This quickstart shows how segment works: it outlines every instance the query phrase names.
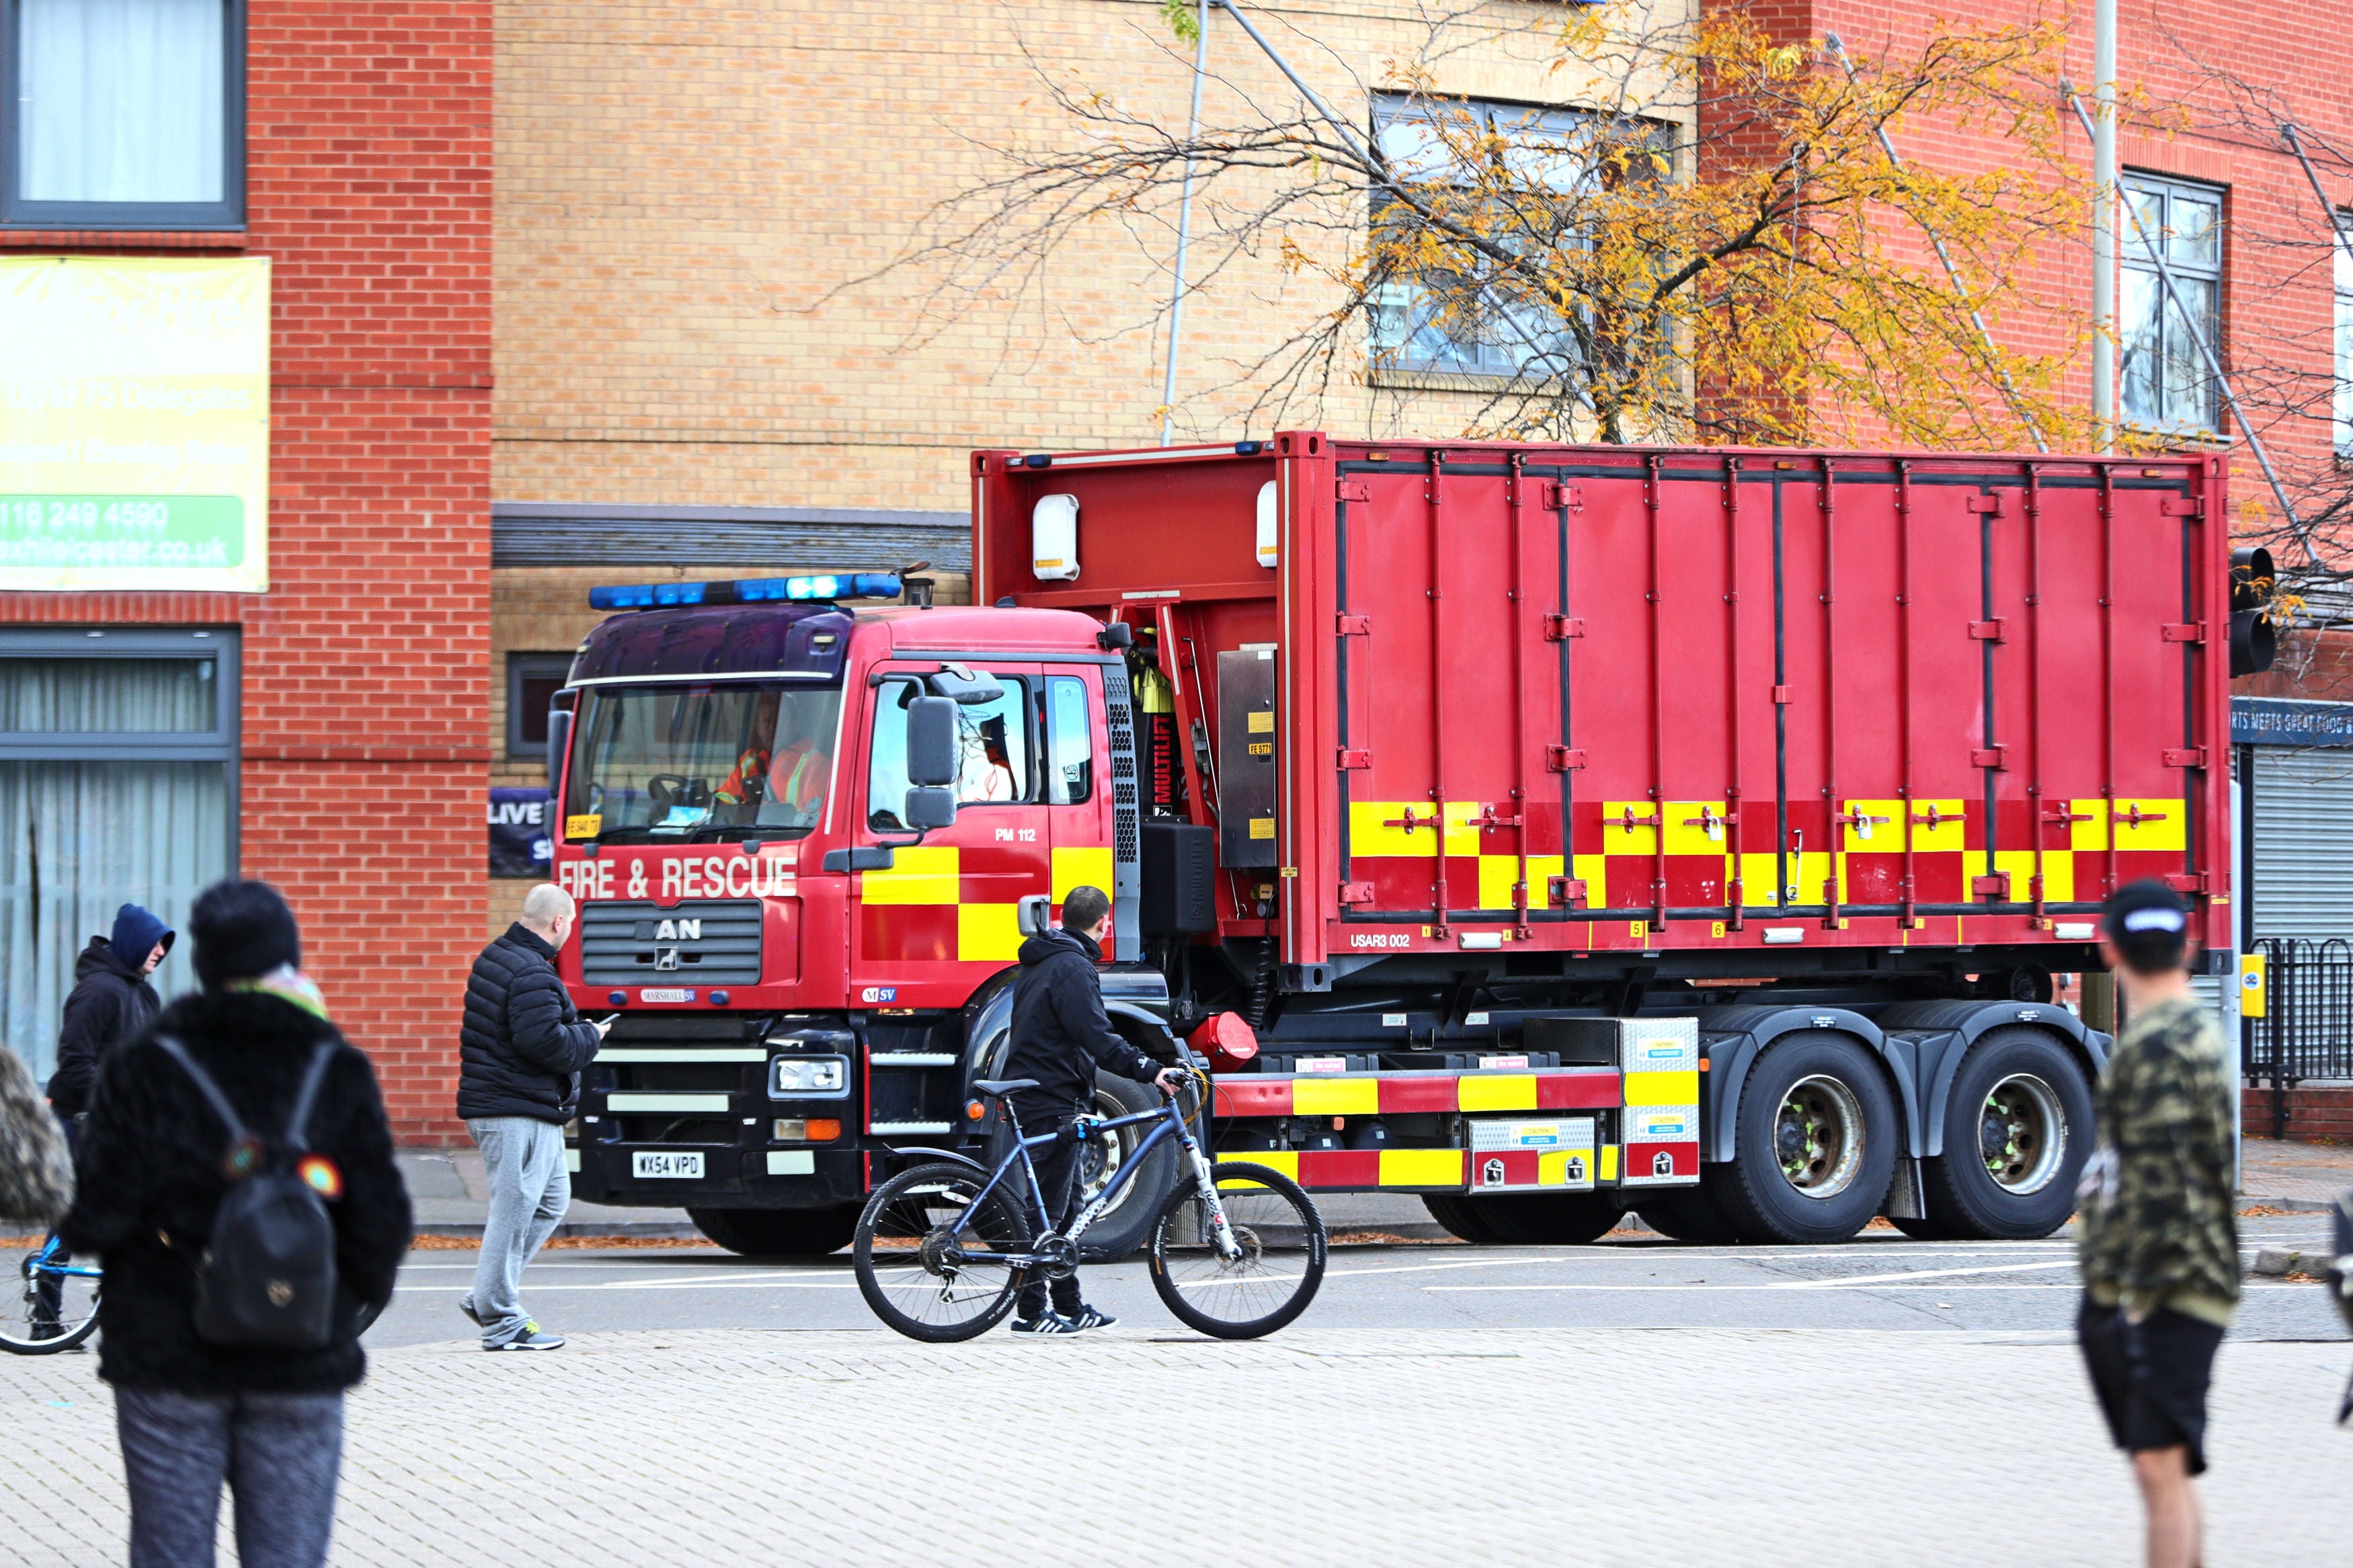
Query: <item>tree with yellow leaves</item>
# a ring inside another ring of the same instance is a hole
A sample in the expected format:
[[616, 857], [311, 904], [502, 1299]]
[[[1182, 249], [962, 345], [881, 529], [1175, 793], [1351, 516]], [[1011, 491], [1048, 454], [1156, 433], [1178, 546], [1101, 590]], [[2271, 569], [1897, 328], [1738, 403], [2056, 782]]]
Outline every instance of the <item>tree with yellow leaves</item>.
[[[2032, 293], [2032, 254], [2073, 237], [2089, 214], [2088, 183], [2061, 157], [2058, 26], [1929, 24], [1917, 44], [1853, 61], [1773, 37], [1739, 7], [1674, 8], [1622, 0], [1546, 20], [1542, 43], [1568, 109], [1512, 110], [1445, 95], [1436, 86], [1458, 15], [1431, 23], [1430, 45], [1337, 91], [1291, 87], [1271, 71], [1229, 67], [1219, 79], [1219, 123], [1169, 124], [1085, 83], [1049, 81], [1068, 144], [1001, 149], [1008, 172], [935, 212], [922, 241], [897, 263], [934, 267], [938, 310], [1033, 286], [1059, 246], [1082, 231], [1121, 223], [1151, 243], [1171, 231], [1177, 192], [1194, 184], [1194, 295], [1231, 289], [1271, 258], [1287, 276], [1278, 343], [1221, 371], [1220, 389], [1244, 389], [1251, 425], [1322, 420], [1324, 401], [1367, 383], [1414, 381], [1481, 393], [1465, 434], [1577, 439], [1813, 444], [1867, 441], [1984, 449], [2090, 445], [2096, 434], [2061, 388], [2090, 331], [2078, 310]], [[1972, 170], [1944, 170], [1925, 146], [1902, 163], [1890, 152], [1909, 125], [1992, 138], [2003, 155]], [[1330, 107], [1352, 95], [1370, 110], [1359, 124]]]

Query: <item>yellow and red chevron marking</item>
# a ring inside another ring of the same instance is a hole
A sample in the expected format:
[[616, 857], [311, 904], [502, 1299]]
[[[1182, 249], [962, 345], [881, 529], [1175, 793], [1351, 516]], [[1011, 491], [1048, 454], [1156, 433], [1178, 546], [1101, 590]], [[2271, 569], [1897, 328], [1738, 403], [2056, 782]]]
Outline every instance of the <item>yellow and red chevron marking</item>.
[[[1311, 1189], [1345, 1189], [1413, 1188], [1460, 1191], [1467, 1187], [1466, 1150], [1457, 1149], [1414, 1149], [1233, 1152], [1219, 1158], [1264, 1165]], [[1249, 1184], [1228, 1181], [1219, 1185], [1238, 1188]]]
[[965, 848], [935, 846], [897, 847], [892, 868], [861, 873], [859, 912], [864, 957], [879, 961], [1013, 963], [1022, 940], [1017, 924], [1019, 898], [1048, 893], [1057, 907], [1073, 886], [1092, 885], [1110, 890], [1113, 879], [1113, 850], [1107, 847], [1057, 847], [1049, 860], [1039, 846]]
[[1547, 1069], [1530, 1073], [1348, 1075], [1263, 1078], [1243, 1075], [1218, 1079], [1214, 1114], [1219, 1117], [1365, 1115], [1434, 1112], [1613, 1109], [1622, 1104], [1620, 1075], [1612, 1068]]

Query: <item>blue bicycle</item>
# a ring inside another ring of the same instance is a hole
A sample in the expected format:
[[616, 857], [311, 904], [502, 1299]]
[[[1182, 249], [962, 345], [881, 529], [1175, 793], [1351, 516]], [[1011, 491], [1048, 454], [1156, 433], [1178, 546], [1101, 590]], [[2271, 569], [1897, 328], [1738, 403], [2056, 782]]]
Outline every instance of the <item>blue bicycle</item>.
[[15, 1288], [0, 1285], [0, 1350], [28, 1356], [60, 1352], [79, 1346], [96, 1331], [101, 1272], [97, 1263], [75, 1262], [63, 1253], [54, 1234], [15, 1256]]
[[[1079, 1266], [1080, 1238], [1166, 1138], [1179, 1142], [1189, 1167], [1166, 1202], [1149, 1238], [1147, 1254], [1154, 1287], [1174, 1316], [1201, 1332], [1229, 1340], [1262, 1336], [1293, 1322], [1312, 1301], [1324, 1272], [1328, 1234], [1312, 1200], [1291, 1178], [1261, 1164], [1209, 1161], [1187, 1126], [1178, 1097], [1153, 1110], [1111, 1119], [1082, 1118], [1073, 1130], [1024, 1136], [1008, 1098], [1036, 1080], [975, 1080], [977, 1095], [1002, 1101], [1015, 1143], [993, 1170], [952, 1152], [893, 1176], [874, 1191], [860, 1217], [852, 1244], [855, 1273], [864, 1299], [885, 1324], [912, 1338], [937, 1343], [972, 1339], [1004, 1319], [1028, 1279], [1066, 1278]], [[1053, 1234], [1029, 1152], [1068, 1135], [1086, 1140], [1104, 1131], [1149, 1123], [1152, 1130], [1060, 1235]]]

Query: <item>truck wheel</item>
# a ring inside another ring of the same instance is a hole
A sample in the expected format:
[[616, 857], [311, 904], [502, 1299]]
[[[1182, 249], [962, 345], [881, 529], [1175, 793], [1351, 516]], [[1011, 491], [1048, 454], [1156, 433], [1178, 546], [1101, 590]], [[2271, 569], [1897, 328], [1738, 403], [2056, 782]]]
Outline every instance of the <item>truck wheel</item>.
[[2090, 1151], [2093, 1110], [2084, 1074], [2065, 1047], [2042, 1030], [2013, 1026], [1990, 1030], [1977, 1040], [1956, 1074], [1944, 1119], [1943, 1155], [1922, 1162], [1923, 1195], [1929, 1216], [1951, 1237], [1974, 1239], [2031, 1239], [2048, 1237], [2064, 1224], [2075, 1206], [2075, 1184]]
[[1736, 1111], [1735, 1160], [1704, 1167], [1705, 1187], [1745, 1241], [1823, 1244], [1848, 1239], [1877, 1213], [1893, 1177], [1899, 1122], [1891, 1092], [1878, 1067], [1862, 1044], [1833, 1032], [1807, 1030], [1782, 1037], [1750, 1069]]
[[1726, 1245], [1740, 1242], [1740, 1234], [1704, 1187], [1684, 1187], [1656, 1196], [1643, 1195], [1638, 1205], [1641, 1218], [1654, 1230], [1674, 1240], [1712, 1245]]
[[859, 1216], [858, 1205], [807, 1209], [733, 1209], [695, 1208], [687, 1210], [690, 1220], [712, 1241], [733, 1252], [748, 1256], [817, 1257], [835, 1252], [849, 1242]]
[[1433, 1219], [1459, 1239], [1476, 1245], [1507, 1245], [1506, 1238], [1491, 1220], [1484, 1205], [1474, 1205], [1464, 1196], [1425, 1194], [1421, 1200]]
[[[1118, 1262], [1134, 1256], [1149, 1240], [1157, 1217], [1176, 1181], [1178, 1145], [1166, 1138], [1146, 1157], [1146, 1164], [1124, 1186], [1082, 1239], [1081, 1255], [1087, 1262]], [[1082, 1152], [1079, 1205], [1082, 1208], [1130, 1159], [1152, 1128], [1145, 1125], [1100, 1133]], [[1154, 1110], [1164, 1100], [1156, 1089], [1098, 1071], [1092, 1114], [1110, 1119]]]
[[1614, 1201], [1601, 1194], [1536, 1193], [1461, 1200], [1488, 1222], [1510, 1244], [1527, 1246], [1572, 1246], [1590, 1243], [1615, 1227], [1623, 1214]]

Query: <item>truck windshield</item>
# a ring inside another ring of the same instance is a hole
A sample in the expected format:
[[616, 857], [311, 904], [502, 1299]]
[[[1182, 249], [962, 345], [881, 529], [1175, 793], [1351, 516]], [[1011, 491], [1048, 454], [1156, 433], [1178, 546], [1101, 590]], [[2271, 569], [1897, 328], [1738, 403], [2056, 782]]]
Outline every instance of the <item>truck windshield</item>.
[[[714, 681], [696, 684], [591, 686], [581, 695], [565, 800], [568, 837], [624, 841], [715, 839], [756, 831], [760, 837], [803, 837], [819, 823], [831, 785], [840, 688], [752, 681]], [[583, 816], [596, 817], [596, 826], [572, 830], [568, 821]]]

